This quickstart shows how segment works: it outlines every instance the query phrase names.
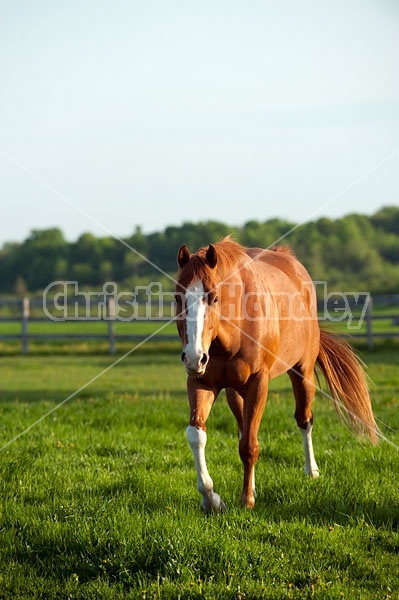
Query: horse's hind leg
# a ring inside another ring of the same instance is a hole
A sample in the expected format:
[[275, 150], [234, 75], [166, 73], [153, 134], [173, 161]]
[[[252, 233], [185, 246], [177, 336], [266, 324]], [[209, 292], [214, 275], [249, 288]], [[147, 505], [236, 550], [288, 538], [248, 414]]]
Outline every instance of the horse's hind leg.
[[295, 418], [302, 435], [304, 447], [305, 459], [305, 470], [306, 474], [314, 478], [319, 477], [319, 470], [314, 456], [312, 440], [313, 414], [311, 408], [315, 393], [314, 374], [314, 368], [305, 370], [298, 365], [288, 372], [292, 383], [296, 403]]
[[226, 395], [229, 406], [232, 412], [236, 419], [238, 428], [238, 433], [240, 439], [243, 431], [244, 413], [244, 402], [242, 396], [232, 388], [226, 388]]

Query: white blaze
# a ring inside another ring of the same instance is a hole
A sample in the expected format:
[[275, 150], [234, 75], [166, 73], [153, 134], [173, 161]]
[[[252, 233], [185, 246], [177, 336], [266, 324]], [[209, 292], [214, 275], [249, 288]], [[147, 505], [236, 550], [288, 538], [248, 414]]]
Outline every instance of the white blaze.
[[199, 279], [191, 285], [187, 290], [186, 294], [187, 310], [186, 324], [187, 330], [187, 344], [184, 350], [188, 360], [197, 363], [201, 358], [203, 354], [202, 339], [202, 335], [204, 327], [205, 314], [207, 306], [203, 284]]

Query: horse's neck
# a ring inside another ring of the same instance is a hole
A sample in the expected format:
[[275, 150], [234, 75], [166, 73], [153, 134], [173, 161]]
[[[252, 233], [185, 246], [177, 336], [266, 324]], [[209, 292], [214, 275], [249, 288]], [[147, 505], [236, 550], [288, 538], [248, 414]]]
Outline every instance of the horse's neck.
[[214, 342], [215, 349], [217, 349], [218, 353], [226, 357], [230, 357], [235, 355], [240, 348], [241, 344], [241, 331], [236, 327], [230, 323], [224, 321], [219, 323], [219, 328], [217, 336]]
[[221, 290], [220, 294], [221, 300], [218, 333], [216, 340], [216, 344], [220, 352], [230, 356], [237, 353], [241, 345], [242, 309], [242, 300], [245, 290], [239, 267], [237, 267], [237, 271], [229, 271], [223, 280], [222, 286], [226, 286], [226, 288]]

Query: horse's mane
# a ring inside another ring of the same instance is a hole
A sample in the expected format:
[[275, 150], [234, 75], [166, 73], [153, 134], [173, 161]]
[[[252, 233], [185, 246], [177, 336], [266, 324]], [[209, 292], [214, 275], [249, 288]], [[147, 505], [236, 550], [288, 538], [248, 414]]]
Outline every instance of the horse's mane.
[[[246, 248], [235, 241], [229, 236], [213, 244], [216, 251], [217, 257], [217, 265], [216, 269], [211, 268], [207, 262], [206, 257], [208, 246], [201, 248], [195, 253], [190, 255], [190, 258], [186, 265], [179, 270], [178, 276], [179, 284], [184, 288], [186, 288], [194, 281], [200, 278], [203, 283], [206, 291], [216, 288], [218, 282], [227, 280], [230, 274], [240, 268], [243, 264], [247, 263], [261, 255], [267, 251], [259, 249], [250, 249]], [[284, 254], [288, 256], [295, 257], [294, 253], [288, 245], [275, 245], [269, 249], [277, 254]]]
[[237, 266], [244, 259], [248, 260], [248, 256], [245, 248], [231, 238], [231, 236], [227, 236], [215, 244], [214, 245], [217, 253], [218, 261], [218, 266], [221, 271], [229, 271]]
[[[217, 265], [216, 269], [212, 269], [206, 261], [206, 254], [208, 247], [200, 248], [196, 253], [192, 254], [187, 264], [179, 271], [178, 275], [179, 283], [186, 289], [191, 283], [197, 279], [201, 279], [204, 285], [205, 290], [209, 290], [215, 288], [217, 284], [217, 280], [222, 280], [238, 266], [243, 259], [248, 259], [245, 248], [227, 236], [213, 245], [217, 254]], [[217, 279], [215, 272], [217, 270]]]

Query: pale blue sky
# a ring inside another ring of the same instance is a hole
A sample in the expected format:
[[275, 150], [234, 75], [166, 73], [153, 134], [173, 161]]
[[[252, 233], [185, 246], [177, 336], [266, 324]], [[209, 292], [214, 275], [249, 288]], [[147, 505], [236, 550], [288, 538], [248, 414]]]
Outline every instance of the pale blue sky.
[[[0, 33], [0, 196], [3, 217], [0, 222], [0, 242], [24, 239], [32, 228], [61, 227], [69, 240], [88, 230], [104, 236], [104, 227], [118, 236], [128, 236], [138, 224], [147, 232], [162, 229], [169, 224], [212, 219], [239, 225], [250, 219], [264, 220], [276, 216], [296, 222], [325, 215], [335, 217], [352, 212], [372, 213], [385, 204], [399, 204], [399, 152], [334, 201], [328, 201], [399, 148], [399, 0], [351, 0], [328, 2], [203, 0], [199, 2], [169, 0], [60, 2], [15, 0], [1, 5]], [[95, 222], [77, 210], [73, 204], [92, 217]]]

